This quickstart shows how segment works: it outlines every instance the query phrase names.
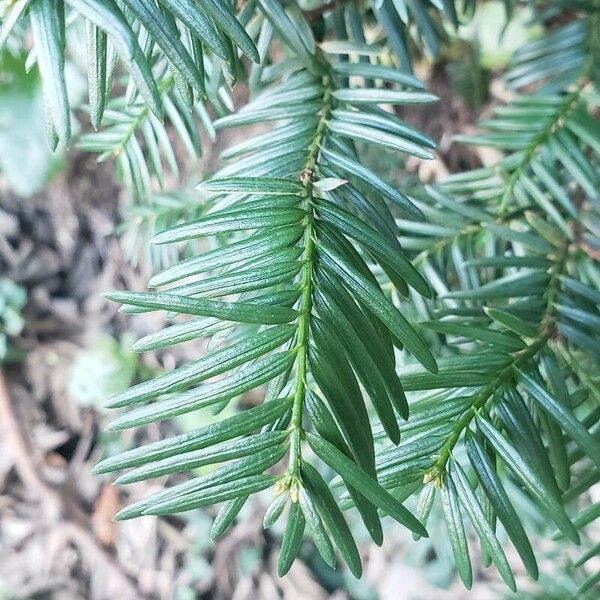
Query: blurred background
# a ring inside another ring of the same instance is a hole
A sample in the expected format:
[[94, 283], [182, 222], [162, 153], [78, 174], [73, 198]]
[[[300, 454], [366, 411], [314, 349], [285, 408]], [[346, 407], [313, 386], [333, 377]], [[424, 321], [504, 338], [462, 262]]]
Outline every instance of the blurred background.
[[[193, 344], [139, 356], [131, 351], [132, 341], [161, 327], [160, 315], [122, 316], [100, 296], [110, 289], [143, 290], [151, 273], [173, 257], [149, 253], [143, 243], [155, 229], [196, 213], [201, 205], [194, 184], [216, 168], [219, 152], [234, 140], [227, 131], [212, 141], [206, 127], [197, 138], [173, 124], [166, 127], [179, 169], [163, 182], [163, 191], [130, 180], [119, 159], [135, 141], [134, 129], [121, 128], [122, 139], [100, 163], [90, 149], [87, 117], [79, 119], [80, 143], [53, 155], [44, 141], [40, 83], [35, 66], [25, 75], [27, 55], [17, 48], [7, 48], [0, 57], [0, 599], [32, 598], [71, 599], [137, 598], [190, 600], [195, 598], [234, 599], [310, 598], [315, 600], [492, 599], [512, 597], [493, 572], [480, 570], [470, 593], [457, 580], [445, 535], [435, 535], [436, 517], [431, 518], [431, 539], [414, 543], [403, 529], [388, 522], [384, 547], [373, 547], [358, 522], [353, 523], [366, 566], [363, 580], [357, 581], [342, 570], [333, 572], [307, 547], [284, 580], [275, 573], [279, 531], [264, 533], [261, 519], [271, 491], [245, 506], [240, 524], [214, 546], [208, 542], [214, 511], [196, 511], [164, 519], [148, 517], [116, 524], [111, 518], [122, 506], [155, 490], [157, 484], [144, 482], [120, 489], [88, 472], [102, 456], [125, 449], [135, 442], [156, 440], [170, 430], [184, 431], [206, 423], [209, 415], [186, 415], [171, 423], [119, 434], [103, 432], [106, 399], [132, 384], [201, 354], [203, 348]], [[463, 30], [436, 61], [422, 60], [416, 72], [441, 99], [437, 106], [407, 109], [402, 116], [439, 142], [439, 158], [434, 162], [399, 164], [396, 156], [364, 156], [387, 170], [387, 178], [402, 186], [414, 180], [436, 180], [449, 173], [495, 162], [490, 152], [451, 145], [452, 134], [469, 131], [478, 118], [509, 97], [497, 74], [506, 64], [514, 47], [539, 34], [528, 25], [527, 10], [516, 16], [507, 30], [502, 32], [501, 2], [492, 2], [479, 20]], [[542, 579], [535, 585], [521, 573], [518, 598], [570, 598], [576, 586], [567, 568], [568, 556], [559, 543], [540, 544]], [[70, 103], [83, 106], [86, 99], [85, 56], [72, 55], [68, 67]], [[524, 499], [520, 510], [531, 512], [531, 521], [541, 535], [546, 524]], [[260, 402], [260, 393], [239, 399], [247, 407]], [[115, 123], [124, 108], [113, 106]], [[82, 36], [74, 26], [68, 35]], [[243, 99], [233, 96], [233, 106]]]

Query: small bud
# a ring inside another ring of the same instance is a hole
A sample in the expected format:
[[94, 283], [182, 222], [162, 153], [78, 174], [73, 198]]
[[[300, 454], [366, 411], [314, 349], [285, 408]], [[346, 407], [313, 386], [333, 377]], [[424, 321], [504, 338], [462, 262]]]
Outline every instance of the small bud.
[[297, 503], [299, 500], [299, 490], [296, 484], [290, 490], [290, 498], [293, 503]]

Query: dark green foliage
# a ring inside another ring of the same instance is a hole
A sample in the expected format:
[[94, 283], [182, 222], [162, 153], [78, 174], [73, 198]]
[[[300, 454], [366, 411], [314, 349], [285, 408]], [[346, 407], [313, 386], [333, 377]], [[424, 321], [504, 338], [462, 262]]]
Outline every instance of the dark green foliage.
[[[211, 336], [205, 356], [114, 397], [110, 406], [125, 409], [110, 425], [115, 429], [134, 428], [207, 407], [217, 414], [236, 398], [258, 386], [267, 386], [263, 404], [199, 429], [139, 447], [101, 461], [95, 472], [124, 471], [117, 480], [124, 484], [216, 464], [216, 468], [172, 486], [122, 510], [118, 518], [174, 513], [222, 503], [211, 537], [224, 535], [250, 495], [273, 486], [276, 496], [265, 516], [265, 527], [286, 518], [278, 571], [285, 575], [309, 535], [326, 563], [334, 566], [337, 551], [357, 578], [362, 572], [360, 556], [342, 510], [355, 509], [375, 543], [383, 543], [382, 515], [389, 515], [422, 539], [430, 513], [439, 506], [460, 577], [468, 588], [473, 581], [471, 538], [479, 538], [485, 567], [493, 563], [509, 588], [515, 589], [514, 573], [506, 557], [503, 529], [533, 579], [539, 572], [526, 521], [515, 506], [515, 489], [530, 499], [565, 539], [577, 545], [600, 510], [585, 504], [588, 489], [600, 479], [600, 380], [600, 272], [598, 268], [600, 128], [597, 122], [600, 24], [596, 3], [531, 12], [548, 34], [523, 46], [514, 56], [505, 81], [519, 92], [480, 123], [481, 133], [456, 139], [501, 153], [495, 165], [453, 174], [440, 183], [400, 190], [361, 161], [361, 148], [431, 159], [436, 143], [398, 117], [395, 107], [436, 101], [409, 71], [418, 47], [436, 55], [446, 36], [443, 26], [477, 9], [476, 3], [405, 1], [346, 2], [308, 12], [295, 2], [248, 0], [237, 17], [230, 2], [160, 2], [69, 0], [67, 9], [87, 19], [91, 118], [99, 132], [81, 138], [82, 148], [118, 158], [121, 171], [140, 200], [151, 196], [152, 179], [178, 167], [160, 115], [164, 113], [191, 156], [201, 152], [194, 112], [208, 131], [266, 123], [268, 127], [223, 151], [223, 167], [201, 184], [203, 209], [166, 220], [151, 242], [174, 256], [184, 243], [187, 256], [154, 274], [149, 292], [113, 292], [107, 297], [124, 305], [123, 312], [166, 311], [175, 322], [137, 342], [136, 350], [152, 350]], [[51, 141], [68, 141], [69, 112], [64, 83], [64, 8], [61, 2], [15, 2], [0, 34], [1, 41], [24, 14], [30, 18], [49, 107]], [[130, 74], [125, 97], [110, 100], [115, 49]], [[223, 85], [246, 80], [251, 99], [235, 113]], [[581, 554], [580, 566], [600, 551], [597, 545]], [[219, 117], [211, 124], [203, 103], [206, 98]], [[599, 576], [591, 573], [581, 589], [593, 589]], [[375, 42], [366, 44], [368, 28], [377, 28]], [[329, 468], [337, 476], [331, 485], [323, 478]]]
[[[364, 382], [367, 393], [394, 441], [399, 442], [396, 411], [406, 417], [403, 391], [394, 369], [393, 343], [403, 345], [433, 371], [437, 367], [420, 334], [395, 307], [368, 266], [376, 260], [406, 292], [408, 284], [429, 295], [428, 285], [405, 257], [394, 238], [386, 239], [364, 217], [360, 204], [348, 205], [342, 190], [362, 197], [379, 178], [363, 166], [354, 184], [320, 150], [331, 146], [342, 161], [356, 161], [355, 152], [335, 134], [334, 110], [360, 116], [366, 108], [374, 110], [380, 96], [355, 104], [350, 91], [337, 100], [338, 76], [323, 62], [316, 73], [294, 69], [284, 81], [269, 88], [243, 109], [244, 123], [253, 122], [253, 114], [283, 106], [291, 114], [313, 100], [316, 112], [276, 128], [269, 135], [278, 140], [281, 130], [293, 127], [297, 134], [265, 162], [265, 134], [259, 134], [257, 148], [248, 140], [236, 155], [234, 178], [226, 166], [201, 188], [212, 197], [209, 212], [198, 220], [165, 230], [153, 238], [157, 245], [228, 234], [231, 243], [167, 269], [152, 279], [162, 291], [142, 293], [112, 293], [109, 297], [137, 310], [164, 310], [207, 318], [229, 321], [228, 336], [205, 357], [148, 383], [143, 383], [112, 400], [111, 406], [130, 408], [111, 425], [120, 429], [160, 420], [208, 405], [220, 410], [229, 400], [259, 385], [270, 382], [268, 406], [285, 404], [290, 412], [272, 414], [266, 462], [261, 464], [257, 452], [267, 431], [239, 439], [215, 437], [214, 450], [197, 441], [135, 451], [131, 458], [112, 458], [99, 465], [97, 471], [136, 467], [119, 478], [124, 483], [180, 471], [221, 459], [245, 457], [249, 469], [246, 475], [241, 461], [231, 463], [222, 474], [181, 489], [163, 493], [124, 510], [119, 518], [195, 508], [213, 499], [224, 499], [231, 493], [227, 473], [237, 474], [241, 499], [271, 481], [258, 474], [286, 452], [288, 469], [277, 481], [277, 491], [292, 498], [279, 569], [284, 574], [298, 551], [305, 526], [328, 561], [333, 561], [331, 542], [354, 564], [343, 527], [331, 507], [332, 500], [315, 478], [305, 486], [302, 464], [303, 447], [305, 400], [317, 409], [306, 409], [319, 436], [309, 437], [314, 452], [343, 476], [369, 531], [381, 542], [378, 507], [421, 535], [427, 535], [420, 523], [375, 481], [375, 457], [367, 407], [357, 380]], [[356, 336], [358, 350], [344, 342], [344, 329]], [[410, 200], [393, 193], [416, 215]], [[225, 376], [217, 382], [202, 383], [217, 375]], [[319, 177], [320, 169], [328, 168], [328, 177]], [[382, 67], [375, 75], [386, 76], [388, 71]], [[413, 99], [410, 91], [397, 98]], [[362, 360], [368, 361], [368, 369], [361, 368]], [[231, 119], [215, 125], [232, 125]]]

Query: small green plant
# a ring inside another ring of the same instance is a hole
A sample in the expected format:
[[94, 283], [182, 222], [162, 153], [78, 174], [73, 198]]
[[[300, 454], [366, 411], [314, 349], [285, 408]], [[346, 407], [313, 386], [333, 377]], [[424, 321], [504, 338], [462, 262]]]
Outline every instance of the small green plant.
[[24, 320], [21, 313], [26, 301], [26, 291], [9, 279], [5, 278], [0, 278], [0, 363], [11, 360], [19, 354], [16, 351], [11, 345], [11, 339], [19, 335], [24, 327]]
[[129, 387], [134, 379], [137, 367], [137, 357], [129, 348], [130, 344], [126, 341], [120, 343], [109, 336], [105, 336], [96, 341], [93, 347], [84, 349], [76, 355], [70, 370], [68, 384], [68, 390], [71, 396], [82, 406], [102, 409], [107, 401], [114, 395], [121, 392]]
[[[185, 213], [151, 239], [155, 246], [203, 248], [154, 274], [148, 292], [110, 292], [108, 299], [124, 304], [123, 312], [167, 311], [174, 322], [134, 343], [137, 351], [155, 350], [192, 340], [211, 338], [206, 355], [116, 395], [108, 406], [123, 411], [108, 427], [118, 430], [139, 427], [202, 409], [218, 414], [238, 396], [265, 385], [264, 402], [204, 426], [106, 458], [94, 470], [99, 474], [120, 471], [120, 484], [220, 465], [125, 508], [117, 518], [171, 514], [217, 504], [221, 507], [212, 529], [213, 540], [226, 533], [251, 495], [271, 487], [275, 497], [265, 516], [265, 528], [286, 517], [279, 562], [281, 576], [289, 570], [307, 533], [326, 563], [335, 567], [339, 554], [357, 578], [362, 573], [361, 558], [343, 511], [356, 510], [375, 544], [382, 544], [384, 514], [423, 538], [432, 506], [439, 507], [459, 575], [468, 588], [474, 579], [469, 537], [479, 538], [485, 566], [493, 563], [509, 588], [515, 590], [513, 570], [504, 550], [509, 539], [534, 580], [539, 570], [525, 518], [514, 507], [515, 490], [530, 497], [561, 536], [575, 544], [600, 511], [586, 494], [600, 479], [599, 407], [600, 395], [600, 272], [598, 268], [600, 13], [598, 0], [494, 3], [410, 0], [320, 2], [249, 0], [238, 5], [226, 0], [67, 0], [19, 0], [10, 3], [0, 33], [0, 44], [29, 21], [48, 106], [48, 136], [53, 147], [69, 141], [71, 130], [64, 67], [66, 28], [84, 19], [89, 51], [89, 113], [97, 132], [80, 139], [84, 149], [115, 157], [128, 188], [141, 203], [177, 164], [166, 128], [169, 122], [192, 157], [200, 151], [199, 122], [209, 132], [252, 125], [269, 125], [222, 152], [223, 166], [201, 185], [204, 211], [193, 219]], [[456, 141], [495, 149], [496, 164], [453, 174], [439, 183], [398, 190], [360, 157], [364, 145], [426, 160], [434, 157], [435, 142], [400, 117], [402, 107], [436, 102], [412, 72], [413, 62], [438, 53], [461, 24], [500, 4], [507, 23], [509, 55], [489, 68], [508, 66], [503, 78], [512, 96], [480, 124], [480, 133]], [[238, 82], [247, 85], [251, 98], [235, 113], [227, 89]], [[600, 576], [592, 573], [579, 592], [592, 590]], [[521, 26], [526, 3], [529, 26]]]

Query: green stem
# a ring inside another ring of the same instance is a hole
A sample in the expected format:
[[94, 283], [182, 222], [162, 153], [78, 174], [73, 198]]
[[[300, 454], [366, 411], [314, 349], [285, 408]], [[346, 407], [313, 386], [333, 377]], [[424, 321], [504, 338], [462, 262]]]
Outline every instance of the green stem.
[[306, 384], [310, 327], [313, 299], [313, 272], [315, 256], [313, 200], [313, 180], [319, 152], [326, 130], [326, 123], [332, 108], [332, 97], [330, 75], [323, 75], [323, 88], [322, 107], [314, 137], [308, 150], [308, 155], [299, 179], [305, 188], [303, 207], [307, 212], [303, 222], [304, 228], [301, 279], [301, 295], [298, 308], [300, 315], [297, 322], [297, 353], [293, 404], [290, 426], [290, 454], [287, 481], [292, 500], [297, 500], [297, 496], [300, 476], [301, 446], [303, 436], [302, 421]]
[[452, 432], [442, 446], [435, 464], [425, 474], [424, 483], [433, 482], [438, 486], [442, 483], [446, 465], [456, 444], [473, 419], [482, 410], [486, 410], [487, 403], [494, 400], [499, 389], [513, 379], [515, 370], [527, 364], [545, 345], [554, 333], [554, 320], [555, 308], [554, 303], [559, 290], [559, 279], [565, 267], [569, 250], [566, 243], [552, 269], [551, 277], [544, 295], [545, 301], [544, 315], [539, 324], [537, 335], [527, 347], [515, 353], [510, 364], [503, 369], [496, 377], [481, 389], [470, 406], [462, 414], [456, 422]]
[[312, 217], [308, 216], [304, 238], [305, 243], [303, 256], [304, 264], [302, 272], [302, 291], [299, 308], [297, 343], [298, 351], [297, 355], [295, 381], [295, 390], [292, 408], [291, 426], [291, 439], [289, 469], [289, 474], [295, 476], [299, 473], [301, 454], [303, 404], [306, 388], [306, 378], [308, 355], [308, 347], [310, 320], [312, 308], [312, 263], [314, 259], [314, 242], [312, 238]]
[[[130, 122], [129, 126], [116, 146], [110, 151], [110, 156], [114, 158], [121, 154], [124, 151], [125, 147], [140, 125], [148, 116], [150, 112], [150, 108], [145, 102], [138, 112]], [[159, 83], [158, 88], [161, 97], [172, 89], [175, 83], [173, 77], [168, 76]]]
[[[508, 212], [510, 197], [523, 171], [530, 163], [538, 149], [546, 142], [565, 116], [579, 99], [586, 83], [586, 78], [582, 78], [577, 87], [571, 94], [567, 95], [559, 110], [548, 123], [531, 141], [524, 151], [521, 159], [508, 178], [506, 186], [494, 215], [495, 224], [502, 224], [513, 214]], [[417, 265], [456, 241], [474, 234], [481, 230], [481, 223], [471, 223], [452, 236], [439, 240], [430, 248], [423, 251], [413, 260], [413, 264]], [[501, 174], [507, 175], [501, 171], [502, 167], [500, 167]]]
[[556, 129], [560, 122], [578, 100], [586, 82], [585, 78], [582, 78], [577, 87], [571, 94], [567, 95], [558, 112], [552, 118], [549, 122], [532, 140], [525, 150], [521, 159], [509, 178], [497, 211], [499, 216], [505, 212], [510, 198], [515, 186], [519, 179], [524, 169], [528, 166], [539, 147], [548, 141], [551, 135]]

